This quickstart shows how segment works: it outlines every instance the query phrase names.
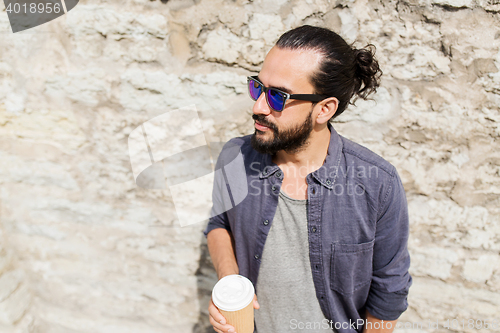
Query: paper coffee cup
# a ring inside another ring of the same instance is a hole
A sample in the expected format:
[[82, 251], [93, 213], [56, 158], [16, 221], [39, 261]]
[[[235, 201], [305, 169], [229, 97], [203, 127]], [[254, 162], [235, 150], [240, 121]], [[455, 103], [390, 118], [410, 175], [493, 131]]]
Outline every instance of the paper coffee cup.
[[234, 327], [237, 333], [253, 333], [254, 329], [254, 310], [253, 306], [254, 292], [254, 287], [251, 281], [245, 277], [240, 275], [234, 274], [221, 278], [214, 287], [212, 293], [212, 300], [214, 304], [225, 318], [228, 324]]

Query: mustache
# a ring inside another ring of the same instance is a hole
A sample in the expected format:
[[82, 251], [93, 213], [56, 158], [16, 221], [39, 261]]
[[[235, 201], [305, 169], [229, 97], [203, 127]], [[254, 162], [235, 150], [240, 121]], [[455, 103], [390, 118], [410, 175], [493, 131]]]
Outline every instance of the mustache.
[[267, 119], [262, 115], [253, 114], [252, 116], [253, 120], [257, 121], [261, 124], [270, 128], [273, 130], [277, 130], [276, 126], [273, 124], [267, 121]]

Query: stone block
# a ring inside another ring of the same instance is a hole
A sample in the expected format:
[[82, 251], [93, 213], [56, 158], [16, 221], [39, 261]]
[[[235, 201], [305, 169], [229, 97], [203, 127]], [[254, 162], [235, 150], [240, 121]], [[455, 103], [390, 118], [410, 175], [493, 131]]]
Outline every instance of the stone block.
[[24, 278], [24, 274], [19, 270], [10, 271], [3, 273], [5, 274], [0, 275], [0, 303], [6, 300], [18, 287], [22, 282]]
[[466, 260], [463, 269], [462, 274], [466, 280], [483, 284], [484, 283], [491, 278], [493, 271], [497, 270], [500, 265], [500, 259], [497, 254], [485, 254], [476, 259], [470, 259]]
[[0, 323], [7, 325], [11, 325], [18, 321], [22, 317], [29, 307], [32, 300], [32, 296], [27, 284], [23, 284], [15, 290], [9, 297], [2, 302], [0, 302]]

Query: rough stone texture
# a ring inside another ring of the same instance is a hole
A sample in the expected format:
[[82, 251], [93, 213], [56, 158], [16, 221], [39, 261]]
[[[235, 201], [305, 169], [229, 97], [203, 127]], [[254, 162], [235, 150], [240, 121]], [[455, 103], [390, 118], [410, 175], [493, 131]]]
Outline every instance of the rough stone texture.
[[399, 322], [421, 323], [425, 326], [398, 330], [446, 332], [445, 319], [466, 323], [449, 330], [472, 332], [468, 320], [497, 320], [498, 326], [488, 330], [500, 332], [500, 104], [500, 2], [493, 0], [404, 0], [400, 1], [256, 0], [150, 0], [85, 0], [64, 17], [25, 32], [12, 34], [4, 11], [0, 17], [0, 241], [0, 332], [211, 332], [206, 309], [216, 279], [201, 232], [204, 225], [178, 227], [170, 190], [144, 190], [135, 185], [127, 152], [127, 138], [131, 131], [147, 120], [170, 110], [196, 104], [208, 143], [252, 133], [251, 102], [245, 91], [245, 76], [258, 71], [266, 53], [282, 32], [305, 23], [333, 28], [358, 47], [374, 43], [384, 73], [382, 85], [373, 101], [359, 101], [335, 121], [336, 131], [382, 155], [397, 167], [406, 189], [410, 213], [413, 286], [409, 298], [410, 307]]

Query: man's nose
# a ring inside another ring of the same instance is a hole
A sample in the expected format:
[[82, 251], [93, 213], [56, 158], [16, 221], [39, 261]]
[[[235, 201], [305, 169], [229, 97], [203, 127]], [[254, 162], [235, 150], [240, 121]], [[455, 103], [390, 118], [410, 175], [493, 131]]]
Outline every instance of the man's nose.
[[263, 92], [254, 104], [253, 109], [253, 113], [256, 114], [262, 114], [267, 115], [271, 113], [271, 110], [266, 102], [265, 93]]

